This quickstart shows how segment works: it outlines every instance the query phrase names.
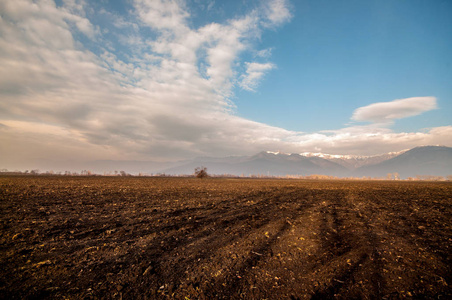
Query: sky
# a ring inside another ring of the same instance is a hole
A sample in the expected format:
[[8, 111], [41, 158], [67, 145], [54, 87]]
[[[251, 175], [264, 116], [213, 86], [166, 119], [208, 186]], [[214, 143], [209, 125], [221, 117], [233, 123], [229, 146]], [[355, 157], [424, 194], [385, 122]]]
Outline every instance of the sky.
[[371, 1], [293, 0], [126, 0], [122, 1], [104, 0], [1, 0], [0, 5], [0, 168], [21, 169], [41, 161], [85, 161], [102, 160], [173, 161], [203, 156], [251, 155], [261, 151], [280, 151], [288, 153], [318, 152], [336, 154], [374, 155], [426, 145], [452, 146], [452, 1], [388, 0]]

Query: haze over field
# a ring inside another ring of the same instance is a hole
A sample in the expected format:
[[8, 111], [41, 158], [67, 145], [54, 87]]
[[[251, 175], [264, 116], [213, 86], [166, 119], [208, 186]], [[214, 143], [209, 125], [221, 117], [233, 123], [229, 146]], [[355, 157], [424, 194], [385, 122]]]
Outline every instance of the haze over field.
[[452, 146], [452, 3], [448, 1], [296, 1], [274, 0], [259, 1], [139, 0], [124, 1], [42, 0], [2, 0], [0, 4], [0, 168], [16, 169], [47, 168], [53, 163], [65, 163], [75, 170], [91, 161], [174, 161], [204, 157], [249, 156], [265, 151], [292, 153], [318, 152], [333, 154], [375, 155], [410, 149], [425, 145]]

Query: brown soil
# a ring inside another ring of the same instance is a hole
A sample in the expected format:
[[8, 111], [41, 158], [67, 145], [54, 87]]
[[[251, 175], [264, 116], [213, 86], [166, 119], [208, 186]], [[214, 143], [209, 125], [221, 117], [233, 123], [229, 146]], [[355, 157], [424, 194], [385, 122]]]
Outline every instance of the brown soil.
[[444, 299], [452, 297], [452, 247], [452, 183], [272, 180], [168, 178], [68, 177], [0, 177], [0, 297], [4, 299], [52, 298], [57, 299], [156, 299], [380, 299], [419, 298]]

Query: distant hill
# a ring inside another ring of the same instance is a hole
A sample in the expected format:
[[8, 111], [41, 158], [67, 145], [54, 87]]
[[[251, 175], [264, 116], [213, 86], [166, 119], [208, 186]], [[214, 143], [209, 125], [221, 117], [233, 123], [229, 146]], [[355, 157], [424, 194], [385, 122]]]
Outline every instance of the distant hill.
[[353, 170], [363, 166], [369, 165], [373, 165], [384, 161], [390, 159], [408, 151], [409, 150], [404, 150], [397, 152], [391, 152], [379, 155], [369, 156], [347, 155], [334, 155], [319, 153], [302, 153], [302, 155], [310, 157], [314, 157], [314, 156], [323, 158], [337, 163], [351, 170]]
[[376, 156], [333, 155], [314, 153], [288, 154], [266, 151], [250, 156], [245, 156], [218, 158], [197, 158], [193, 160], [183, 162], [160, 171], [170, 175], [193, 174], [195, 167], [206, 166], [209, 174], [228, 174], [240, 176], [259, 175], [283, 176], [288, 175], [310, 175], [315, 174], [342, 177], [360, 177], [364, 176], [377, 177], [384, 177], [389, 173], [399, 173], [401, 178], [413, 177], [420, 175], [446, 176], [452, 174], [452, 148], [440, 146], [425, 146], [399, 152], [394, 152]]
[[414, 177], [418, 175], [422, 175], [443, 176], [452, 175], [452, 148], [440, 146], [426, 146], [414, 148], [395, 157], [373, 165], [360, 167], [352, 173], [356, 176], [363, 176], [382, 177], [389, 173], [398, 172], [401, 178]]
[[163, 172], [167, 174], [192, 174], [195, 167], [202, 165], [208, 168], [208, 173], [215, 174], [220, 174], [243, 175], [247, 176], [252, 175], [271, 175], [275, 176], [294, 175], [303, 175], [318, 174], [338, 176], [348, 171], [348, 169], [334, 162], [318, 157], [308, 157], [298, 154], [276, 154], [268, 152], [261, 152], [253, 156], [233, 157], [220, 159], [216, 158], [199, 158], [187, 163], [164, 170]]
[[[419, 175], [443, 176], [452, 175], [452, 148], [443, 146], [421, 146], [413, 149], [373, 156], [337, 155], [318, 153], [311, 153], [289, 154], [278, 152], [264, 151], [251, 156], [211, 157], [199, 157], [194, 159], [176, 162], [128, 161], [101, 160], [88, 162], [84, 164], [77, 162], [56, 162], [50, 161], [42, 162], [48, 170], [60, 171], [71, 170], [89, 170], [97, 174], [112, 173], [122, 171], [134, 174], [142, 173], [153, 174], [184, 175], [192, 175], [196, 167], [205, 166], [209, 174], [223, 175], [228, 174], [237, 176], [264, 175], [273, 176], [300, 175], [304, 176], [313, 174], [343, 177], [385, 177], [389, 173], [398, 173], [400, 178], [415, 177]], [[30, 169], [39, 169], [39, 167], [31, 166]]]

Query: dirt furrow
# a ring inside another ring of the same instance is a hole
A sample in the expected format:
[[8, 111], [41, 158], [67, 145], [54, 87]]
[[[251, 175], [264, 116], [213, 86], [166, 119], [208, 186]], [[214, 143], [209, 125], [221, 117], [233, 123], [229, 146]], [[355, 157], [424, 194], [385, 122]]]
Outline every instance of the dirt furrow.
[[7, 299], [202, 299], [379, 299], [452, 297], [451, 243], [452, 187], [451, 183], [273, 180], [165, 178], [41, 177], [0, 177], [0, 299]]

